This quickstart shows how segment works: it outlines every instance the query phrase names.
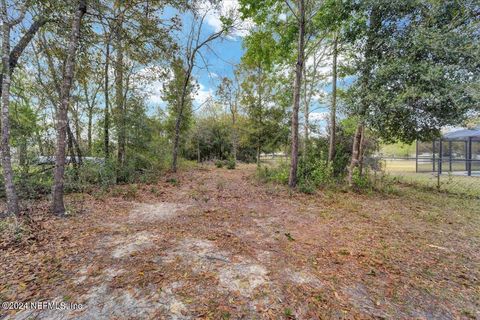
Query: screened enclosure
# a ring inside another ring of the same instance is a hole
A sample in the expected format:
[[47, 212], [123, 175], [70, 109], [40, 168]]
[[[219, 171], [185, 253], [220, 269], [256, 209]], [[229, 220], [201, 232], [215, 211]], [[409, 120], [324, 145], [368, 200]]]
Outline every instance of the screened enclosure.
[[480, 128], [459, 130], [447, 133], [437, 140], [428, 142], [417, 142], [416, 151], [416, 172], [428, 172], [449, 173], [461, 175], [476, 176], [480, 176]]

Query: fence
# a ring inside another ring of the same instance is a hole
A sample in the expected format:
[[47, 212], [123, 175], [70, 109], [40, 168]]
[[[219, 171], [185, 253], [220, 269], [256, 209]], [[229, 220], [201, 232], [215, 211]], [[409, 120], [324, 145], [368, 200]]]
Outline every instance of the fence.
[[[369, 168], [374, 171], [376, 176], [383, 175], [396, 181], [414, 186], [434, 189], [454, 194], [465, 196], [480, 198], [480, 160], [476, 159], [446, 158], [424, 157], [391, 158], [381, 157], [368, 158], [366, 163]], [[467, 176], [470, 170], [471, 176]]]

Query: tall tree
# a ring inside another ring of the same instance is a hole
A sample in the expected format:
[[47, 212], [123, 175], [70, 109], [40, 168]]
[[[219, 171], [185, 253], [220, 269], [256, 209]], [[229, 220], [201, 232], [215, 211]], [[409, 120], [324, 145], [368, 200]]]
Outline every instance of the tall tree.
[[235, 71], [233, 80], [225, 77], [219, 85], [217, 93], [223, 103], [228, 106], [229, 111], [231, 116], [231, 129], [232, 157], [234, 162], [238, 161], [237, 160], [238, 138], [237, 118], [238, 116], [238, 108], [240, 101], [241, 90], [239, 81], [237, 71]]
[[478, 102], [471, 90], [473, 84], [478, 83], [479, 75], [478, 53], [480, 44], [478, 31], [478, 5], [473, 1], [447, 2], [410, 0], [400, 3], [383, 0], [373, 0], [360, 4], [354, 13], [361, 18], [352, 43], [357, 54], [356, 65], [358, 77], [354, 84], [349, 88], [348, 101], [352, 115], [356, 117], [358, 123], [353, 142], [351, 162], [349, 168], [349, 183], [352, 184], [352, 177], [355, 170], [361, 171], [363, 141], [366, 128], [384, 140], [410, 142], [416, 139], [430, 139], [438, 135], [441, 127], [447, 125], [456, 125], [471, 110], [478, 106]]
[[[183, 61], [179, 58], [177, 58], [172, 61], [171, 66], [172, 73], [171, 78], [164, 87], [164, 93], [163, 98], [167, 105], [168, 117], [166, 122], [166, 126], [171, 138], [174, 139], [177, 135], [182, 136], [189, 128], [192, 121], [193, 112], [192, 107], [193, 93], [194, 87], [191, 82], [192, 78], [184, 90], [185, 78], [187, 75]], [[180, 117], [180, 126], [177, 132], [177, 124]], [[182, 96], [184, 97], [182, 101]]]
[[360, 66], [360, 73], [358, 83], [362, 91], [361, 91], [359, 99], [358, 122], [353, 139], [351, 162], [348, 169], [348, 181], [351, 186], [353, 183], [354, 170], [360, 166], [361, 156], [361, 143], [363, 139], [365, 120], [369, 105], [368, 95], [369, 85], [372, 70], [375, 66], [375, 60], [380, 48], [376, 45], [380, 42], [379, 31], [382, 25], [382, 13], [378, 5], [374, 3], [371, 7], [367, 9], [367, 15], [369, 23], [365, 35], [365, 46], [363, 52], [363, 60]]
[[336, 132], [337, 93], [337, 70], [338, 48], [338, 37], [337, 32], [334, 32], [333, 38], [332, 67], [332, 91], [330, 115], [330, 125], [328, 157], [328, 161], [333, 161], [335, 154]]
[[110, 57], [111, 35], [110, 31], [108, 34], [104, 28], [104, 33], [106, 33], [105, 46], [106, 47], [105, 52], [104, 80], [104, 153], [105, 159], [108, 159], [110, 155], [110, 118], [109, 95], [109, 75]]
[[54, 214], [61, 215], [65, 215], [64, 194], [65, 149], [66, 137], [66, 131], [68, 116], [67, 114], [70, 96], [70, 92], [73, 80], [75, 63], [75, 57], [80, 38], [80, 32], [82, 19], [87, 10], [87, 0], [79, 0], [78, 5], [72, 20], [70, 35], [68, 45], [62, 84], [61, 88], [60, 103], [57, 110], [57, 135], [55, 159], [54, 182], [52, 194], [52, 210]]
[[204, 26], [205, 20], [212, 10], [205, 10], [201, 13], [198, 8], [193, 8], [192, 16], [192, 20], [190, 23], [190, 30], [185, 51], [185, 57], [184, 61], [185, 65], [185, 75], [178, 106], [177, 118], [175, 122], [175, 130], [172, 155], [172, 171], [176, 173], [177, 169], [178, 156], [180, 141], [180, 130], [182, 123], [182, 119], [189, 90], [188, 91], [193, 71], [196, 66], [197, 57], [201, 52], [202, 48], [206, 47], [212, 42], [229, 33], [234, 28], [235, 18], [232, 16], [233, 12], [227, 12], [228, 16], [222, 17], [222, 25], [220, 29], [209, 34], [205, 38], [204, 33], [205, 33]]
[[[240, 0], [241, 10], [244, 18], [252, 18], [260, 27], [265, 28], [274, 36], [278, 44], [278, 52], [273, 59], [277, 60], [278, 63], [284, 63], [291, 65], [293, 60], [295, 61], [294, 70], [293, 96], [291, 120], [291, 152], [289, 180], [289, 187], [294, 188], [297, 183], [297, 176], [299, 145], [299, 113], [301, 98], [302, 81], [305, 58], [305, 49], [308, 43], [317, 41], [318, 35], [318, 29], [315, 25], [316, 17], [322, 4], [322, 1], [304, 0], [290, 1], [286, 0], [266, 1]], [[285, 20], [278, 17], [285, 16]]]
[[2, 36], [2, 72], [3, 76], [2, 83], [2, 92], [1, 99], [2, 105], [1, 126], [1, 153], [6, 195], [7, 197], [7, 209], [10, 214], [18, 214], [19, 210], [18, 198], [14, 183], [14, 175], [11, 162], [10, 145], [10, 119], [9, 114], [11, 74], [10, 65], [10, 37], [11, 29], [22, 21], [26, 12], [26, 8], [24, 5], [21, 9], [17, 18], [11, 18], [10, 13], [5, 0], [1, 0]]
[[115, 101], [116, 113], [117, 147], [117, 180], [121, 180], [121, 178], [126, 159], [126, 113], [124, 97], [124, 56], [123, 23], [125, 12], [118, 3], [120, 11], [116, 19], [116, 23], [114, 31], [115, 48], [116, 52], [115, 67]]
[[298, 0], [298, 12], [292, 11], [298, 23], [298, 33], [297, 58], [295, 68], [295, 79], [293, 88], [294, 92], [292, 114], [292, 126], [291, 149], [291, 161], [289, 177], [289, 187], [294, 188], [297, 183], [298, 153], [299, 145], [299, 134], [298, 125], [301, 94], [301, 84], [304, 65], [306, 23], [305, 2], [304, 0]]

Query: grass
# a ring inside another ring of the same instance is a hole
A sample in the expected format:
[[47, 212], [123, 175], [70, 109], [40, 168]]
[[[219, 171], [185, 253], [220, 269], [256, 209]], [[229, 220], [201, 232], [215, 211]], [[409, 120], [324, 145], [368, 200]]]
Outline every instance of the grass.
[[[475, 177], [461, 176], [448, 173], [441, 174], [439, 181], [436, 173], [428, 172], [415, 173], [415, 160], [386, 160], [384, 163], [385, 172], [396, 181], [418, 187], [421, 187], [429, 189], [438, 189], [445, 192], [473, 197], [480, 197], [480, 177]], [[453, 165], [460, 171], [461, 164], [458, 163]]]

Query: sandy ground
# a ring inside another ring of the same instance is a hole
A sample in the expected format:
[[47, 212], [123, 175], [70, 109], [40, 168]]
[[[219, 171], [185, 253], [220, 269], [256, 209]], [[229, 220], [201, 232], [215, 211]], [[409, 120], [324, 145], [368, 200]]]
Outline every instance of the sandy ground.
[[457, 199], [446, 205], [441, 202], [432, 207], [431, 198], [418, 199], [410, 194], [394, 195], [360, 195], [349, 193], [320, 191], [316, 196], [292, 193], [280, 186], [262, 184], [253, 179], [254, 167], [242, 166], [236, 170], [207, 168], [195, 169], [170, 177], [155, 185], [140, 185], [133, 192], [130, 186], [120, 187], [106, 194], [71, 196], [72, 216], [68, 218], [53, 218], [41, 213], [46, 204], [39, 204], [32, 212], [30, 237], [18, 245], [4, 246], [1, 260], [0, 297], [2, 301], [47, 301], [83, 304], [82, 310], [43, 310], [1, 311], [5, 319], [353, 319], [383, 318], [388, 319], [435, 319], [480, 318], [480, 263], [479, 228], [480, 212], [478, 201]]

